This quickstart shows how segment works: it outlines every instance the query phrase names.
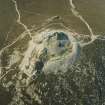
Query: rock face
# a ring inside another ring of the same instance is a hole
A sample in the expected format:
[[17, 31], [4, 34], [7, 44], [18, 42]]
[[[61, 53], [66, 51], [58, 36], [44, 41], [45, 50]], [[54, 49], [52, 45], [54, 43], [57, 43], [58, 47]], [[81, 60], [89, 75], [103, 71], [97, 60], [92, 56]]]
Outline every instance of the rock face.
[[[64, 33], [62, 32], [56, 32], [54, 33], [53, 33], [47, 37], [44, 41], [44, 46], [47, 51], [46, 54], [46, 58], [47, 56], [46, 60], [45, 65], [43, 69], [43, 71], [47, 73], [50, 72], [57, 72], [56, 68], [55, 67], [59, 66], [61, 64], [66, 62], [64, 61], [68, 58], [66, 57], [69, 56], [71, 54], [72, 50], [72, 43], [71, 45], [69, 37]], [[49, 69], [51, 68], [54, 70]], [[53, 69], [55, 68], [55, 70]]]
[[[33, 40], [29, 41], [28, 47], [24, 52], [22, 58], [20, 53], [19, 51], [13, 52], [13, 56], [8, 54], [12, 54], [8, 51], [10, 50], [5, 51], [2, 57], [1, 61], [8, 65], [9, 64], [15, 64], [8, 68], [2, 68], [2, 72], [1, 70], [2, 75], [0, 80], [1, 84], [1, 90], [0, 95], [1, 93], [2, 97], [0, 97], [0, 101], [3, 105], [57, 105], [101, 105], [103, 104], [99, 104], [101, 99], [101, 95], [105, 95], [100, 92], [100, 85], [104, 83], [102, 82], [99, 83], [98, 81], [103, 80], [104, 76], [99, 76], [104, 74], [103, 67], [104, 69], [104, 59], [103, 57], [103, 62], [100, 62], [101, 54], [103, 52], [101, 49], [101, 53], [97, 53], [97, 50], [99, 51], [100, 48], [96, 49], [95, 48], [98, 44], [95, 42], [82, 50], [80, 54], [81, 49], [76, 39], [69, 33], [63, 30], [49, 30], [45, 32], [40, 33], [42, 32], [37, 33]], [[13, 63], [8, 63], [7, 58], [11, 60], [12, 60]], [[8, 102], [1, 101], [2, 99], [6, 99]], [[97, 70], [97, 80], [96, 82], [96, 78], [95, 74]], [[93, 53], [89, 53], [90, 49], [92, 49]], [[18, 60], [16, 58], [18, 55], [20, 58]], [[96, 61], [96, 56], [100, 56], [99, 57]], [[97, 65], [101, 64], [99, 69]], [[12, 69], [14, 69], [10, 72], [8, 71]], [[80, 56], [79, 60], [76, 59]], [[9, 75], [3, 75], [7, 73]], [[101, 89], [104, 90], [104, 87]], [[16, 61], [13, 60], [16, 59], [16, 60]], [[15, 63], [17, 61], [19, 62]], [[105, 44], [104, 42], [103, 45]], [[104, 52], [103, 55], [104, 57]], [[98, 83], [98, 88], [97, 86]]]
[[[105, 33], [105, 27], [103, 23], [105, 22], [105, 0], [0, 0], [0, 105], [105, 105], [105, 37], [101, 35]], [[99, 20], [101, 16], [101, 21]]]
[[[68, 64], [70, 66], [71, 64], [75, 62], [78, 57], [80, 52], [78, 51], [80, 50], [79, 45], [76, 41], [75, 39], [70, 33], [64, 32], [60, 30], [51, 30], [53, 31], [48, 31], [44, 33], [40, 33], [37, 35], [36, 35], [35, 39], [37, 38], [38, 40], [36, 41], [36, 39], [34, 42], [32, 41], [27, 50], [25, 55], [23, 59], [23, 61], [20, 65], [20, 69], [30, 77], [38, 72], [44, 72], [45, 74], [52, 73], [56, 73], [60, 71], [61, 72], [66, 72], [66, 69], [64, 71], [64, 67], [65, 68], [67, 68]], [[37, 37], [38, 37], [40, 38], [38, 39]], [[58, 69], [59, 67], [59, 71]]]
[[[1, 63], [3, 67], [7, 65], [7, 68], [0, 68], [1, 70], [1, 76], [0, 78], [1, 88], [2, 86], [0, 94], [4, 97], [0, 97], [0, 102], [5, 105], [77, 105], [101, 105], [103, 104], [99, 104], [101, 99], [102, 101], [104, 100], [100, 97], [104, 95], [104, 91], [102, 95], [100, 88], [103, 83], [101, 81], [99, 85], [98, 81], [103, 80], [104, 76], [99, 76], [104, 74], [104, 56], [105, 54], [103, 52], [103, 58], [101, 63], [100, 60], [96, 60], [97, 58], [100, 59], [102, 55], [103, 49], [101, 50], [95, 45], [98, 45], [95, 41], [91, 44], [81, 49], [80, 44], [79, 42], [84, 43], [85, 41], [83, 36], [74, 36], [73, 33], [69, 32], [64, 27], [59, 29], [55, 29], [51, 27], [51, 28], [40, 30], [42, 31], [36, 31], [38, 32], [33, 31], [33, 40], [30, 40], [28, 36], [27, 41], [24, 37], [21, 42], [24, 40], [26, 41], [20, 47], [20, 41], [16, 46], [15, 44], [15, 48], [8, 49], [3, 52], [1, 58]], [[1, 101], [2, 98], [7, 100], [8, 102]], [[95, 74], [97, 70], [97, 81], [96, 80], [96, 76]], [[97, 50], [101, 52], [97, 54]], [[102, 91], [105, 90], [103, 86]], [[92, 52], [91, 54], [90, 52], [90, 48]], [[99, 66], [96, 66], [100, 64], [100, 69]], [[22, 33], [24, 34], [22, 35], [26, 34], [28, 33]], [[100, 56], [99, 58], [95, 56]], [[24, 50], [21, 48], [25, 48]], [[105, 44], [104, 42], [103, 45]]]

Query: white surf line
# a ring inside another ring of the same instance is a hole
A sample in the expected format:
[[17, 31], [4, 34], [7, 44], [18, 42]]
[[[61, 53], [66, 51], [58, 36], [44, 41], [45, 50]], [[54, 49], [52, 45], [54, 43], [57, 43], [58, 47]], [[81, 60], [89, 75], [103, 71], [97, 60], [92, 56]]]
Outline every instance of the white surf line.
[[95, 37], [93, 32], [92, 29], [88, 23], [83, 17], [76, 9], [76, 7], [73, 2], [73, 0], [69, 0], [69, 1], [71, 8], [72, 13], [84, 23], [88, 29], [91, 35], [91, 38], [93, 41], [94, 37]]
[[30, 37], [32, 40], [32, 36], [30, 30], [31, 29], [27, 29], [29, 28], [23, 23], [22, 23], [20, 14], [17, 3], [15, 0], [12, 0], [12, 2], [13, 2], [18, 16], [17, 21], [17, 23], [21, 25], [22, 27], [23, 25], [23, 27]]

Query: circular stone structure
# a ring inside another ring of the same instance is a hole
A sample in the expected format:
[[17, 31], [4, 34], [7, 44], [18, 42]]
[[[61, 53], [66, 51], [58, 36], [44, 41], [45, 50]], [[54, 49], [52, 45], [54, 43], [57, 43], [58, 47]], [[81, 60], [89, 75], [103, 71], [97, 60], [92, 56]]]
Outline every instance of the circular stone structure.
[[59, 30], [46, 30], [46, 31], [38, 33], [37, 34], [34, 39], [34, 41], [30, 41], [29, 46], [26, 52], [22, 62], [20, 65], [21, 70], [27, 74], [29, 76], [35, 75], [37, 73], [44, 72], [45, 74], [52, 73], [62, 72], [66, 72], [67, 71], [67, 67], [74, 63], [79, 56], [80, 50], [80, 49], [79, 45], [75, 39], [70, 33], [70, 32]]

